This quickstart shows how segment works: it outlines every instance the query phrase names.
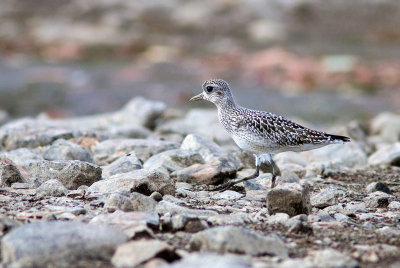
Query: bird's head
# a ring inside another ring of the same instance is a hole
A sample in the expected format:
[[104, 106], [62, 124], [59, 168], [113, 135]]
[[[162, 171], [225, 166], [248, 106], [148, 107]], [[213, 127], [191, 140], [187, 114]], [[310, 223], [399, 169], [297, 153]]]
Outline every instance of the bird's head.
[[225, 81], [221, 79], [211, 79], [213, 80], [208, 80], [204, 82], [203, 87], [202, 85], [203, 92], [191, 98], [190, 101], [206, 100], [211, 102], [218, 106], [220, 104], [232, 98], [231, 91], [228, 83]]

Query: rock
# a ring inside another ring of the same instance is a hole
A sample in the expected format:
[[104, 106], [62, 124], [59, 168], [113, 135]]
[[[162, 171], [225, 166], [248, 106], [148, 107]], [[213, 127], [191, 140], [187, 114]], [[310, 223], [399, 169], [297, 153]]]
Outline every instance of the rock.
[[400, 253], [398, 247], [390, 245], [382, 244], [377, 244], [373, 245], [354, 245], [353, 247], [356, 251], [352, 253], [352, 257], [359, 259], [364, 262], [366, 262], [377, 263], [380, 259], [384, 259], [389, 258], [396, 256]]
[[63, 267], [77, 267], [85, 262], [87, 266], [91, 261], [109, 261], [116, 247], [126, 241], [127, 237], [120, 231], [111, 227], [103, 225], [87, 224], [76, 222], [51, 222], [43, 222], [26, 224], [14, 229], [3, 238], [1, 247], [3, 264], [15, 267], [42, 267], [46, 266]]
[[339, 198], [344, 196], [345, 192], [342, 190], [337, 189], [335, 186], [330, 186], [328, 187], [323, 189], [317, 194], [311, 196], [311, 205], [314, 207], [322, 209], [329, 206], [337, 204]]
[[8, 187], [12, 184], [16, 182], [24, 182], [24, 179], [16, 166], [14, 165], [3, 162], [0, 162], [0, 187]]
[[37, 196], [42, 197], [51, 196], [56, 197], [65, 196], [68, 192], [67, 188], [59, 181], [55, 179], [51, 179], [47, 181], [46, 181], [39, 186], [36, 191]]
[[400, 135], [400, 117], [398, 114], [388, 113], [382, 113], [371, 120], [371, 133], [377, 136], [373, 139], [377, 142], [382, 143], [394, 144], [392, 143], [398, 142], [398, 138]]
[[15, 228], [21, 225], [21, 223], [15, 220], [10, 217], [9, 217], [2, 215], [0, 217], [0, 234], [3, 238], [3, 236], [14, 228]]
[[163, 230], [170, 230], [175, 232], [178, 231], [182, 230], [189, 233], [195, 233], [197, 232], [208, 228], [208, 225], [206, 221], [199, 218], [195, 216], [190, 215], [178, 214], [178, 215], [171, 216], [169, 220], [168, 216], [170, 215], [164, 215], [163, 218]]
[[213, 216], [218, 215], [218, 213], [214, 211], [210, 210], [190, 209], [190, 208], [183, 207], [173, 203], [164, 200], [159, 202], [156, 208], [156, 212], [161, 215], [167, 214], [168, 212], [170, 216], [179, 215], [185, 215], [185, 216], [194, 218], [197, 217], [201, 219], [206, 219], [209, 217]]
[[259, 234], [240, 227], [228, 226], [224, 226], [222, 227], [216, 227], [194, 234], [190, 240], [190, 246], [192, 250], [211, 251], [215, 251], [219, 253], [224, 253], [229, 252], [233, 253], [246, 254], [254, 256], [260, 256], [267, 255], [278, 256], [282, 258], [288, 258], [288, 251], [283, 242], [275, 233], [267, 236], [263, 236]]
[[219, 121], [218, 116], [215, 110], [195, 109], [191, 109], [187, 114], [184, 119], [180, 119], [170, 120], [162, 124], [156, 128], [156, 131], [162, 133], [178, 133], [183, 135], [194, 134], [192, 133], [198, 134], [207, 138], [218, 142], [218, 144], [233, 144], [231, 137], [226, 132], [220, 125]]
[[400, 166], [400, 142], [396, 142], [398, 143], [383, 146], [376, 151], [376, 152], [369, 156], [368, 160], [368, 164], [374, 166], [383, 166], [383, 167], [392, 165], [393, 166]]
[[306, 258], [313, 266], [311, 267], [319, 267], [336, 268], [340, 268], [344, 267], [349, 268], [353, 268], [359, 267], [359, 264], [353, 259], [349, 256], [334, 249], [327, 248], [329, 249], [327, 249], [315, 251], [310, 252], [308, 256]]
[[206, 162], [208, 162], [215, 158], [225, 155], [226, 155], [222, 148], [212, 141], [202, 136], [195, 134], [190, 134], [185, 137], [185, 138], [182, 143], [180, 148], [186, 150], [190, 150], [196, 152], [198, 152], [204, 160]]
[[139, 193], [134, 192], [129, 195], [126, 195], [122, 193], [114, 193], [110, 195], [107, 199], [104, 206], [105, 209], [110, 212], [113, 212], [117, 210], [128, 211], [154, 211], [157, 204], [157, 202], [151, 198]]
[[110, 164], [102, 167], [102, 177], [104, 178], [108, 178], [114, 175], [123, 173], [127, 173], [138, 169], [142, 169], [143, 167], [141, 162], [136, 156], [135, 152], [131, 152], [126, 155], [119, 158]]
[[226, 190], [226, 191], [215, 194], [212, 197], [212, 199], [217, 199], [233, 200], [237, 200], [243, 197], [244, 197], [244, 195], [235, 191], [230, 190]]
[[164, 151], [164, 152], [154, 155], [150, 158], [144, 163], [144, 168], [151, 170], [159, 170], [157, 169], [165, 170], [168, 172], [176, 171], [195, 164], [200, 164], [204, 163], [203, 159], [197, 152], [193, 152], [188, 150], [180, 149], [174, 149], [172, 150]]
[[286, 223], [289, 219], [289, 215], [285, 213], [277, 213], [273, 215], [272, 215], [267, 218], [267, 222], [270, 224], [275, 225], [279, 225], [279, 224], [283, 225], [287, 224]]
[[[95, 136], [101, 140], [114, 139], [124, 138], [137, 139], [145, 139], [149, 137], [152, 133], [150, 130], [144, 127], [127, 122], [128, 123], [120, 122], [122, 123], [114, 122], [103, 126], [99, 126], [87, 129], [83, 129], [82, 134], [76, 136]], [[132, 117], [129, 115], [130, 119]]]
[[128, 211], [133, 211], [133, 205], [129, 197], [129, 196], [119, 193], [114, 193], [109, 196], [105, 202], [104, 207], [108, 212], [113, 212], [117, 210]]
[[367, 163], [367, 158], [366, 154], [358, 144], [354, 143], [348, 143], [346, 144], [332, 145], [321, 148], [317, 150], [313, 150], [300, 153], [306, 157], [308, 164], [306, 169], [317, 166], [324, 167], [328, 167], [332, 169], [338, 169], [342, 170], [344, 166], [345, 167], [353, 168], [356, 167], [364, 167]]
[[158, 230], [159, 224], [159, 217], [157, 213], [153, 212], [127, 212], [117, 211], [111, 214], [101, 214], [94, 217], [88, 224], [106, 224], [116, 226], [124, 231], [128, 229], [135, 228], [139, 226], [144, 226], [152, 228], [157, 228]]
[[153, 199], [152, 198], [139, 193], [134, 192], [130, 194], [131, 203], [132, 201], [133, 210], [138, 211], [154, 211], [157, 205], [157, 202]]
[[5, 162], [8, 161], [12, 161], [13, 164], [18, 168], [19, 168], [22, 174], [23, 170], [27, 169], [31, 163], [33, 163], [40, 162], [44, 160], [41, 156], [33, 152], [29, 149], [25, 148], [20, 148], [18, 149], [7, 152], [4, 152], [0, 153], [0, 159], [4, 160]]
[[155, 240], [142, 240], [138, 241], [133, 241], [120, 245], [117, 249], [111, 261], [114, 266], [118, 267], [122, 267], [126, 268], [131, 267], [137, 267], [147, 261], [153, 258], [158, 257], [165, 259], [170, 262], [179, 258], [174, 251], [174, 249], [166, 243], [161, 241]]
[[383, 192], [377, 191], [369, 194], [364, 200], [367, 206], [367, 207], [374, 208], [384, 208], [388, 206], [390, 201], [393, 199], [393, 196]]
[[251, 216], [250, 217], [247, 213], [237, 212], [236, 213], [228, 214], [220, 214], [213, 216], [207, 218], [207, 222], [211, 223], [212, 226], [221, 225], [231, 225], [242, 226], [246, 224], [254, 222], [254, 221]]
[[151, 198], [156, 201], [158, 202], [162, 200], [162, 198], [163, 198], [161, 194], [157, 192], [153, 192], [150, 196], [150, 198]]
[[396, 210], [400, 210], [400, 202], [398, 201], [391, 201], [388, 206], [389, 209]]
[[279, 212], [287, 213], [290, 216], [294, 216], [300, 214], [308, 214], [311, 212], [311, 208], [309, 190], [309, 186], [306, 184], [302, 185], [291, 183], [292, 184], [286, 183], [288, 184], [278, 185], [269, 191], [268, 191], [266, 199], [267, 207], [270, 214], [273, 214]]
[[179, 144], [174, 142], [154, 140], [136, 139], [110, 139], [99, 143], [92, 149], [96, 162], [111, 163], [108, 159], [112, 159], [111, 162], [116, 159], [112, 158], [117, 156], [118, 158], [131, 152], [134, 151], [136, 155], [141, 161], [145, 161], [153, 155], [157, 154], [164, 151], [175, 149], [179, 148]]
[[236, 171], [240, 169], [242, 166], [240, 162], [237, 162], [237, 159], [229, 156], [227, 157], [223, 156], [215, 159], [205, 164], [196, 164], [192, 166], [182, 169], [176, 172], [171, 174], [171, 175], [176, 177], [178, 181], [181, 181], [190, 183], [212, 185], [220, 183], [226, 179], [230, 178], [234, 178], [236, 175]]
[[72, 142], [61, 139], [56, 141], [43, 152], [43, 158], [47, 160], [78, 160], [86, 162], [93, 163], [93, 159], [89, 150]]
[[73, 134], [71, 130], [62, 128], [56, 128], [45, 123], [32, 119], [21, 119], [19, 120], [13, 121], [4, 125], [0, 129], [0, 139], [6, 150], [12, 150], [25, 147], [28, 148], [35, 148], [41, 146], [45, 146], [51, 144], [56, 140], [61, 139], [69, 139], [73, 137]]
[[307, 219], [307, 215], [301, 214], [300, 214], [289, 219], [285, 224], [288, 229], [289, 232], [294, 233], [303, 233], [312, 234], [313, 232], [313, 230], [311, 226], [308, 222]]
[[253, 267], [250, 258], [244, 256], [240, 256], [232, 254], [227, 254], [219, 255], [211, 252], [209, 253], [192, 253], [186, 256], [182, 259], [178, 261], [174, 262], [167, 267], [174, 268], [186, 268], [190, 267], [203, 268], [207, 268], [211, 267], [216, 268], [249, 268]]
[[83, 162], [78, 160], [70, 160], [48, 161], [47, 160], [39, 162], [30, 164], [29, 169], [29, 182], [37, 186], [41, 185], [44, 182], [51, 179], [56, 179], [64, 184], [63, 185], [69, 189], [76, 189], [82, 185], [90, 185], [97, 181], [101, 179], [101, 168], [93, 164], [87, 162]]
[[398, 240], [400, 237], [400, 230], [396, 228], [387, 226], [384, 226], [384, 227], [376, 229], [376, 233], [383, 236], [390, 238], [395, 238], [393, 239]]
[[367, 185], [366, 189], [367, 193], [371, 193], [376, 191], [380, 191], [388, 194], [392, 194], [392, 193], [388, 186], [385, 184], [381, 182], [374, 182]]
[[166, 108], [166, 104], [162, 102], [156, 101], [148, 100], [142, 97], [136, 97], [130, 101], [124, 106], [122, 110], [124, 113], [128, 113], [131, 117], [135, 124], [144, 126], [150, 129], [154, 129], [156, 120], [162, 115]]
[[165, 174], [155, 171], [151, 171], [144, 169], [141, 169], [121, 174], [117, 174], [109, 178], [93, 183], [88, 189], [89, 192], [109, 193], [130, 191], [128, 192], [138, 192], [147, 195], [149, 195], [154, 192], [158, 192], [164, 195], [167, 194], [174, 194], [175, 190], [174, 182]]

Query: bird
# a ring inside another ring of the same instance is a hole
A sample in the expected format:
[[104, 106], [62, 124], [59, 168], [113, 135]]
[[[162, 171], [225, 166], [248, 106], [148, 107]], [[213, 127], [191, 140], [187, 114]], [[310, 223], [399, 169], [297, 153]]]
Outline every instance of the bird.
[[241, 182], [253, 179], [259, 176], [260, 165], [263, 163], [270, 165], [272, 172], [271, 189], [275, 187], [276, 177], [281, 175], [280, 169], [273, 160], [273, 155], [283, 152], [290, 151], [298, 152], [311, 150], [334, 144], [343, 144], [351, 141], [349, 137], [331, 134], [324, 132], [310, 129], [274, 113], [249, 109], [241, 106], [236, 103], [230, 87], [228, 83], [222, 79], [211, 79], [205, 81], [202, 86], [203, 92], [193, 97], [188, 101], [195, 101], [206, 100], [216, 105], [219, 120], [222, 126], [230, 135], [238, 147], [243, 150], [254, 154], [256, 168], [254, 173], [248, 177], [229, 181], [214, 189], [222, 191], [230, 188], [234, 185]]

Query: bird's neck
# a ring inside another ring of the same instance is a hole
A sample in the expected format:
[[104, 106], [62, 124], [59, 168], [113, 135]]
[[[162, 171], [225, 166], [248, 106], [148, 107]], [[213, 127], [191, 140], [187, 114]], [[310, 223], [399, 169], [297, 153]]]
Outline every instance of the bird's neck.
[[216, 103], [216, 105], [218, 110], [223, 110], [227, 111], [232, 109], [236, 109], [237, 107], [237, 105], [234, 100], [232, 95], [231, 95], [224, 99], [220, 101], [222, 102]]

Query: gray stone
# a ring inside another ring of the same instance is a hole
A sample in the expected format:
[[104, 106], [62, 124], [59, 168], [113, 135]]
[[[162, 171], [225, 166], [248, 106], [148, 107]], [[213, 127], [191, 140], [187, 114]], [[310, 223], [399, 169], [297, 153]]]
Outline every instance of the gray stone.
[[391, 190], [389, 188], [385, 183], [379, 182], [374, 182], [367, 185], [366, 189], [367, 193], [371, 193], [376, 191], [380, 191], [388, 194], [392, 194]]
[[170, 120], [164, 123], [157, 127], [157, 132], [166, 133], [178, 133], [183, 135], [194, 134], [192, 133], [198, 134], [207, 138], [211, 140], [215, 140], [220, 144], [232, 143], [232, 140], [228, 133], [220, 126], [219, 120], [217, 114], [213, 108], [213, 110], [197, 109], [191, 109], [183, 119]]
[[330, 186], [328, 187], [323, 189], [318, 193], [314, 195], [311, 196], [311, 205], [314, 207], [322, 209], [329, 206], [337, 204], [339, 198], [344, 196], [345, 192], [342, 190], [337, 189], [335, 186]]
[[14, 121], [4, 125], [0, 128], [0, 139], [4, 145], [5, 149], [12, 150], [25, 147], [28, 148], [36, 148], [36, 147], [49, 145], [58, 139], [69, 139], [73, 137], [73, 134], [71, 130], [59, 127], [57, 128], [53, 126], [47, 124], [47, 123], [32, 119], [22, 119]]
[[376, 152], [369, 156], [368, 160], [368, 164], [374, 166], [383, 166], [383, 167], [392, 165], [395, 166], [400, 166], [400, 142], [383, 146], [376, 151]]
[[129, 196], [119, 193], [114, 193], [109, 196], [105, 202], [104, 207], [108, 212], [113, 212], [117, 210], [128, 211], [133, 211], [133, 205]]
[[171, 216], [178, 215], [184, 215], [190, 217], [197, 217], [201, 219], [206, 219], [209, 217], [214, 216], [219, 214], [216, 211], [208, 210], [192, 209], [184, 207], [164, 200], [159, 202], [156, 208], [156, 212], [161, 215], [167, 214], [168, 212]]
[[21, 148], [7, 152], [4, 152], [0, 153], [0, 159], [9, 160], [11, 160], [14, 165], [19, 168], [25, 168], [29, 166], [32, 163], [40, 162], [44, 160], [43, 157], [33, 152], [29, 149], [25, 148]]
[[278, 224], [285, 225], [289, 219], [290, 218], [288, 214], [284, 213], [277, 213], [273, 215], [272, 215], [267, 218], [267, 223], [274, 225], [280, 225]]
[[102, 225], [87, 224], [76, 222], [50, 222], [35, 223], [26, 224], [14, 229], [3, 238], [1, 246], [3, 264], [15, 267], [42, 267], [46, 266], [63, 267], [77, 267], [83, 263], [98, 260], [106, 261], [110, 260], [115, 248], [120, 244], [124, 243], [127, 239], [123, 232], [108, 226]]
[[142, 169], [143, 167], [141, 162], [136, 156], [135, 152], [131, 152], [114, 161], [110, 164], [106, 166], [102, 166], [102, 177], [104, 178], [108, 178], [114, 175], [123, 173], [127, 173], [138, 169]]
[[157, 202], [153, 199], [152, 198], [136, 192], [132, 192], [130, 196], [130, 199], [132, 203], [133, 209], [135, 211], [154, 211], [156, 206], [157, 206]]
[[155, 171], [151, 171], [144, 169], [140, 169], [130, 172], [121, 174], [117, 174], [109, 178], [93, 183], [88, 189], [89, 192], [109, 193], [130, 191], [128, 192], [138, 192], [143, 194], [148, 195], [156, 191], [164, 195], [167, 194], [174, 194], [175, 190], [174, 182], [165, 174]]
[[343, 145], [333, 145], [324, 147], [317, 150], [306, 151], [301, 153], [308, 161], [307, 169], [311, 169], [317, 167], [323, 169], [327, 167], [334, 170], [339, 169], [343, 169], [343, 167], [364, 167], [367, 163], [367, 155], [357, 143], [350, 143]]
[[90, 163], [77, 160], [61, 160], [57, 161], [44, 161], [30, 164], [29, 169], [29, 182], [37, 186], [41, 185], [44, 182], [51, 179], [56, 179], [63, 183], [63, 185], [69, 189], [76, 189], [82, 185], [90, 185], [97, 181], [101, 179], [101, 168], [95, 165]]
[[[152, 133], [151, 131], [144, 127], [130, 123], [126, 123], [120, 122], [122, 123], [116, 123], [108, 124], [105, 126], [100, 126], [81, 131], [83, 136], [95, 136], [101, 140], [112, 139], [126, 138], [135, 139], [144, 139], [149, 137]], [[91, 135], [89, 134], [94, 133]], [[81, 135], [76, 135], [79, 136]]]
[[208, 228], [208, 225], [206, 221], [201, 219], [197, 217], [179, 214], [171, 217], [171, 226], [166, 226], [164, 225], [165, 228], [174, 231], [184, 230], [185, 232], [194, 233]]
[[291, 183], [292, 184], [288, 184], [278, 185], [269, 191], [268, 191], [266, 199], [267, 207], [270, 213], [273, 214], [279, 212], [287, 213], [290, 216], [294, 216], [300, 214], [308, 214], [311, 212], [311, 208], [309, 190], [309, 186], [306, 184], [302, 185]]
[[254, 222], [253, 218], [248, 214], [247, 213], [237, 212], [233, 212], [235, 213], [227, 214], [220, 214], [213, 216], [207, 218], [207, 222], [212, 223], [210, 224], [214, 226], [221, 225], [231, 225], [242, 226], [246, 224]]
[[56, 141], [43, 152], [43, 158], [47, 160], [78, 160], [93, 163], [93, 159], [89, 150], [70, 141], [65, 140], [61, 139]]
[[196, 233], [192, 237], [189, 243], [192, 250], [211, 251], [215, 251], [221, 253], [229, 252], [233, 253], [246, 254], [254, 256], [260, 256], [267, 255], [278, 256], [282, 258], [288, 257], [288, 251], [283, 241], [275, 234], [264, 236], [240, 227], [228, 226], [217, 227]]
[[105, 214], [101, 214], [94, 217], [88, 224], [106, 224], [116, 226], [121, 229], [124, 230], [140, 226], [147, 226], [151, 228], [157, 228], [158, 230], [159, 224], [159, 215], [155, 212], [128, 212], [116, 211], [113, 213]]
[[150, 129], [154, 129], [156, 120], [162, 115], [166, 108], [166, 104], [162, 102], [150, 100], [146, 99], [142, 97], [136, 97], [130, 101], [123, 107], [122, 111], [130, 116], [135, 124], [144, 126]]
[[144, 168], [152, 170], [164, 169], [168, 172], [176, 171], [195, 164], [200, 164], [204, 163], [203, 159], [199, 153], [191, 151], [182, 149], [174, 149], [172, 150], [164, 151], [164, 152], [154, 155], [150, 158], [144, 163]]
[[0, 235], [3, 236], [14, 228], [15, 228], [21, 225], [21, 222], [15, 220], [10, 217], [4, 216], [6, 215], [0, 215]]
[[312, 234], [313, 232], [313, 230], [311, 226], [308, 222], [307, 215], [303, 214], [300, 214], [289, 219], [285, 224], [288, 229], [289, 232], [294, 233], [303, 233]]
[[174, 262], [170, 265], [165, 267], [174, 268], [187, 268], [191, 267], [202, 268], [211, 268], [209, 267], [218, 268], [249, 268], [253, 267], [250, 258], [245, 256], [240, 256], [232, 254], [225, 254], [221, 255], [214, 253], [208, 252], [210, 253], [192, 253], [186, 256], [182, 259], [178, 261]]
[[196, 152], [198, 152], [206, 162], [208, 162], [215, 158], [222, 156], [226, 154], [221, 147], [220, 148], [217, 144], [210, 140], [202, 136], [195, 134], [190, 134], [186, 136], [181, 145], [181, 149], [190, 150]]
[[236, 176], [236, 171], [243, 167], [240, 161], [234, 156], [229, 155], [216, 158], [213, 160], [205, 164], [196, 164], [192, 166], [182, 169], [176, 172], [171, 174], [171, 175], [176, 177], [178, 181], [189, 182], [187, 183], [204, 184], [211, 185], [220, 183], [225, 180]]
[[392, 144], [398, 142], [398, 138], [400, 135], [400, 115], [387, 112], [385, 113], [381, 113], [371, 120], [371, 126], [370, 126], [372, 134], [377, 135], [372, 139], [377, 143], [383, 143]]
[[378, 191], [370, 193], [364, 200], [365, 202], [367, 207], [374, 208], [384, 208], [388, 206], [390, 202], [393, 198], [393, 196], [386, 193], [379, 191]]
[[400, 202], [398, 201], [391, 201], [388, 206], [389, 209], [396, 210], [400, 210]]
[[163, 198], [161, 194], [157, 192], [153, 192], [150, 196], [150, 198], [151, 198], [156, 201], [158, 202], [162, 200]]
[[120, 157], [134, 151], [136, 155], [141, 161], [145, 161], [153, 155], [154, 155], [167, 150], [170, 150], [179, 148], [179, 144], [174, 142], [154, 140], [138, 139], [110, 139], [101, 142], [95, 146], [92, 150], [94, 155], [95, 160], [107, 163], [110, 158], [114, 160], [113, 155]]
[[24, 179], [16, 166], [14, 165], [3, 162], [0, 162], [0, 187], [8, 187], [12, 184], [16, 182], [24, 182]]
[[136, 267], [146, 261], [156, 257], [161, 257], [166, 259], [170, 261], [177, 259], [178, 257], [175, 253], [173, 248], [165, 242], [156, 240], [141, 240], [137, 241], [131, 241], [127, 243], [121, 245], [117, 248], [113, 257], [111, 261], [114, 266], [124, 268], [132, 267]]
[[230, 190], [226, 190], [226, 191], [215, 194], [212, 197], [212, 199], [217, 199], [233, 200], [237, 200], [243, 197], [244, 197], [244, 195], [235, 191]]
[[310, 252], [306, 259], [312, 263], [313, 267], [340, 268], [352, 268], [359, 267], [359, 263], [346, 254], [340, 252], [334, 249], [327, 249]]
[[42, 197], [51, 196], [56, 197], [65, 196], [68, 192], [67, 188], [59, 181], [55, 179], [51, 179], [47, 181], [46, 181], [39, 186], [36, 191], [37, 196]]

